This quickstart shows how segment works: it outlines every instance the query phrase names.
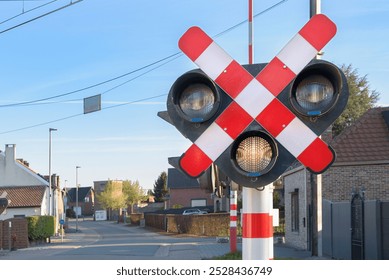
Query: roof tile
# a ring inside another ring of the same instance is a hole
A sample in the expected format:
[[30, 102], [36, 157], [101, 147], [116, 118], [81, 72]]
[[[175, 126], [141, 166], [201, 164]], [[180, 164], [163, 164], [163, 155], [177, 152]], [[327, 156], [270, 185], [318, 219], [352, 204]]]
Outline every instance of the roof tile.
[[22, 186], [20, 187], [0, 187], [0, 194], [7, 191], [7, 199], [12, 200], [8, 207], [9, 208], [32, 207], [41, 207], [46, 188], [46, 186]]
[[377, 107], [369, 110], [362, 116], [358, 120], [355, 124], [345, 129], [343, 133], [341, 134], [333, 141], [332, 146], [336, 152], [337, 156], [336, 161], [338, 163], [346, 162], [350, 163], [352, 162], [375, 161], [389, 161], [389, 130], [381, 112], [389, 111], [389, 107]]

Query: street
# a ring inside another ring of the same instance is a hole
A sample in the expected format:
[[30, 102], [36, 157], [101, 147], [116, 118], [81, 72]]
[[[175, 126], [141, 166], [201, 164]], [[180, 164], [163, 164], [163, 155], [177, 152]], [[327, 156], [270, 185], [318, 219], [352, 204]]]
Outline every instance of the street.
[[[65, 234], [64, 238], [58, 237], [53, 238], [50, 244], [35, 245], [28, 248], [11, 251], [6, 250], [0, 251], [0, 261], [3, 260], [207, 260], [217, 256], [221, 256], [231, 251], [229, 242], [220, 243], [216, 237], [197, 237], [182, 235], [167, 234], [159, 232], [155, 232], [149, 229], [137, 226], [132, 226], [121, 224], [111, 221], [94, 221], [91, 219], [79, 219], [78, 226], [79, 231], [75, 233], [76, 225], [75, 219], [69, 221], [70, 233]], [[274, 245], [274, 255], [276, 259], [293, 259], [297, 260], [310, 259], [327, 259], [323, 258], [312, 257], [309, 251], [295, 249], [276, 242]], [[242, 244], [238, 242], [237, 249], [241, 250]]]
[[219, 256], [229, 252], [229, 243], [218, 243], [215, 237], [183, 237], [157, 233], [138, 226], [129, 226], [110, 221], [97, 221], [87, 220], [79, 220], [78, 224], [79, 232], [75, 232], [75, 221], [71, 220], [69, 225], [73, 232], [64, 235], [63, 243], [61, 237], [53, 238], [51, 244], [45, 244], [10, 252], [6, 251], [0, 252], [0, 260], [167, 260], [171, 259], [190, 260], [198, 260], [211, 258], [214, 256]]

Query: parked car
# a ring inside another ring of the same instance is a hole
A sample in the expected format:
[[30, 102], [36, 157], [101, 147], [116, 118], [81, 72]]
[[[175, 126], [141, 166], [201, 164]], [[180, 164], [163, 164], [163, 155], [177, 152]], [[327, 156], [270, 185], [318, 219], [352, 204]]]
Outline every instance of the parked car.
[[201, 211], [201, 210], [196, 208], [192, 208], [192, 209], [183, 210], [185, 211], [181, 214], [186, 215], [198, 215], [207, 214], [209, 213], [205, 211]]

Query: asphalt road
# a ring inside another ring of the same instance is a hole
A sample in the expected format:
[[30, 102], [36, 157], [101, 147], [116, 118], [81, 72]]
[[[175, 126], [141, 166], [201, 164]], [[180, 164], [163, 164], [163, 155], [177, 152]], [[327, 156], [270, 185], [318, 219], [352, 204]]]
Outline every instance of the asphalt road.
[[150, 231], [138, 226], [130, 226], [107, 221], [97, 222], [90, 220], [79, 220], [78, 225], [79, 232], [74, 232], [75, 226], [74, 220], [69, 223], [72, 232], [65, 235], [63, 241], [60, 237], [52, 239], [52, 243], [35, 246], [10, 252], [6, 251], [0, 252], [0, 259], [11, 260], [167, 260], [171, 259], [188, 260], [195, 260], [208, 259], [214, 256], [219, 256], [229, 252], [229, 243], [218, 243], [215, 237], [193, 237], [161, 234], [156, 232]]
[[[31, 247], [14, 251], [0, 250], [0, 261], [3, 260], [202, 260], [211, 259], [216, 256], [221, 256], [231, 251], [229, 242], [224, 243], [220, 243], [216, 237], [194, 237], [182, 235], [174, 235], [157, 232], [138, 226], [131, 226], [109, 221], [94, 221], [90, 219], [79, 219], [78, 226], [79, 231], [75, 232], [76, 224], [74, 219], [69, 222], [69, 228], [72, 230], [62, 238], [58, 237], [53, 238], [51, 243]], [[322, 257], [312, 257], [309, 251], [295, 249], [276, 242], [274, 245], [274, 257], [277, 259], [292, 259], [296, 260], [313, 259], [327, 259]], [[241, 243], [238, 242], [237, 249], [241, 250]]]

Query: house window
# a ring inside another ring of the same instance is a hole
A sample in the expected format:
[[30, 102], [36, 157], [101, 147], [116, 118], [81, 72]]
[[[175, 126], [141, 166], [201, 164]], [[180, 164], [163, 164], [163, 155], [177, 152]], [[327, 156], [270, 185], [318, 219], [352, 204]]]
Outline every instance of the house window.
[[24, 214], [20, 214], [18, 215], [14, 215], [14, 218], [25, 218], [25, 215]]
[[86, 202], [84, 203], [89, 203], [90, 202], [90, 198], [88, 197], [89, 196], [85, 197], [84, 201]]
[[298, 189], [295, 189], [295, 191], [291, 193], [291, 228], [292, 232], [298, 232], [299, 230], [299, 196]]

